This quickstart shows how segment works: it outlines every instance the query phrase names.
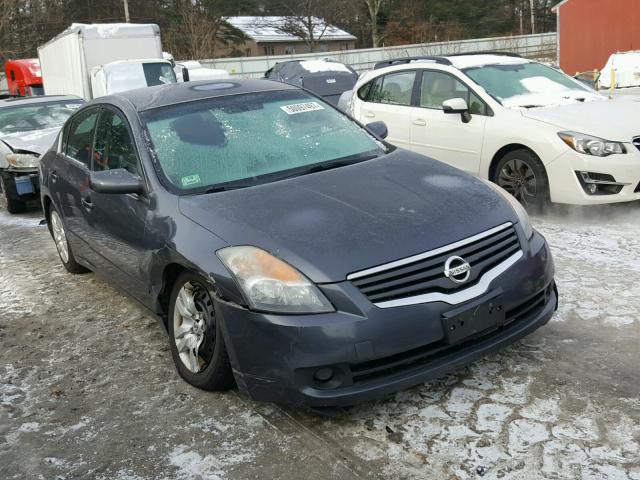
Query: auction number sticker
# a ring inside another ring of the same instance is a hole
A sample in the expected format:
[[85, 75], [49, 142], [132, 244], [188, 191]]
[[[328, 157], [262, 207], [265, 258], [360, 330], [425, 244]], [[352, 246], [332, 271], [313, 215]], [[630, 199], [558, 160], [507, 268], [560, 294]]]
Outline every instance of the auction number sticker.
[[280, 108], [286, 113], [290, 115], [308, 112], [315, 111], [324, 110], [323, 106], [316, 102], [306, 102], [304, 103], [300, 103], [282, 106]]

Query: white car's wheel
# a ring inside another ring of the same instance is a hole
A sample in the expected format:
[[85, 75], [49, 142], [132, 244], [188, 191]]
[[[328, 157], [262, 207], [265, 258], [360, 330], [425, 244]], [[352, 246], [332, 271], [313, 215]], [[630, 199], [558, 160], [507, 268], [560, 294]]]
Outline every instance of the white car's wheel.
[[499, 160], [496, 166], [493, 181], [512, 195], [526, 208], [539, 208], [545, 205], [549, 200], [549, 191], [547, 175], [543, 165], [537, 156], [527, 149], [520, 149], [508, 153]]

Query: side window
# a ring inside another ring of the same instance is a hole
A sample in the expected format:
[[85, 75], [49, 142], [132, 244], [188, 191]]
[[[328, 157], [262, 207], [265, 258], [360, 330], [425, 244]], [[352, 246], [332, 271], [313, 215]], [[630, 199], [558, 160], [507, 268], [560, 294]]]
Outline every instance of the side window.
[[81, 113], [71, 122], [68, 133], [65, 150], [66, 155], [90, 167], [91, 150], [93, 141], [93, 134], [98, 112], [97, 108]]
[[471, 114], [486, 115], [486, 105], [480, 98], [465, 85], [451, 75], [445, 73], [432, 71], [423, 71], [421, 85], [420, 106], [428, 108], [442, 109], [442, 102], [455, 98], [461, 98], [465, 100], [469, 106]]
[[392, 73], [378, 78], [374, 80], [373, 88], [370, 97], [370, 101], [379, 103], [410, 106], [416, 71], [406, 71], [404, 72]]
[[372, 86], [373, 82], [373, 81], [367, 83], [363, 86], [357, 91], [358, 98], [361, 100], [366, 101]]
[[139, 175], [138, 164], [138, 159], [134, 145], [125, 120], [118, 114], [108, 109], [104, 109], [101, 113], [96, 132], [94, 152], [94, 157], [93, 170], [99, 171], [123, 168], [134, 174]]

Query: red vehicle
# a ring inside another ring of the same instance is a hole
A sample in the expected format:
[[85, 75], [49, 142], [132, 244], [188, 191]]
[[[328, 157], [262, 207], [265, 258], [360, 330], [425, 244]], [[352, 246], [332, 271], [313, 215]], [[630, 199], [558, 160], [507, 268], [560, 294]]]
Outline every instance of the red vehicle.
[[30, 59], [8, 60], [5, 64], [5, 71], [9, 94], [11, 96], [19, 97], [36, 96], [44, 94], [43, 84], [39, 60], [37, 59]]

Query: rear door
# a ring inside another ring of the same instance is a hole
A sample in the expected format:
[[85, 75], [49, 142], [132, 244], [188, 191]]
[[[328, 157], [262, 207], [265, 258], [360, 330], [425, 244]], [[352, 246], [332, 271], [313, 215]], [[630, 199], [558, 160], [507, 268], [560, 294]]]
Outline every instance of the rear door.
[[[145, 285], [143, 272], [148, 260], [144, 239], [146, 218], [149, 210], [149, 200], [146, 195], [130, 194], [107, 194], [90, 191], [88, 202], [91, 208], [88, 215], [91, 232], [91, 246], [100, 255], [102, 266], [119, 285], [144, 302], [148, 292]], [[101, 111], [96, 130], [92, 168], [93, 172], [123, 168], [134, 174], [143, 178], [138, 154], [130, 127], [124, 115], [114, 108], [105, 106]]]
[[58, 155], [50, 175], [55, 202], [58, 206], [66, 227], [68, 240], [76, 254], [93, 264], [95, 260], [88, 245], [90, 231], [88, 220], [89, 209], [86, 204], [86, 200], [89, 195], [90, 168], [94, 133], [99, 111], [98, 106], [80, 112], [73, 118], [65, 129], [63, 136], [61, 151]]
[[[471, 173], [478, 174], [486, 124], [490, 119], [490, 108], [466, 85], [449, 73], [431, 70], [423, 70], [418, 77], [418, 104], [410, 111], [410, 133], [412, 149], [418, 153], [434, 158]], [[453, 98], [463, 98], [470, 107], [471, 119], [467, 124], [463, 122], [460, 114], [448, 114], [443, 111], [442, 103]]]
[[416, 70], [404, 70], [380, 76], [372, 81], [365, 97], [361, 98], [359, 112], [355, 112], [359, 121], [366, 124], [382, 120], [387, 126], [389, 134], [386, 140], [390, 143], [400, 147], [411, 149], [411, 126], [412, 99], [414, 98], [415, 82], [417, 74]]

